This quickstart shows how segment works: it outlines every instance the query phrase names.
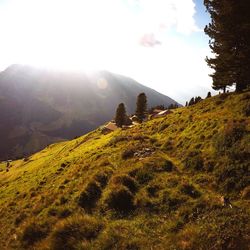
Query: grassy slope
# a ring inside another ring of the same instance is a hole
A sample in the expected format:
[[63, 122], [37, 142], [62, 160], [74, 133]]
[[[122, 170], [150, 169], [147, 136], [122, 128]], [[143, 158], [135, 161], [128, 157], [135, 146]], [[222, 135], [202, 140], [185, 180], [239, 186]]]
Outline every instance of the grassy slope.
[[[249, 92], [239, 95], [231, 94], [210, 98], [191, 107], [175, 109], [173, 114], [146, 122], [128, 130], [119, 130], [104, 136], [97, 130], [71, 141], [51, 145], [28, 159], [12, 162], [10, 169], [7, 173], [5, 164], [0, 164], [0, 244], [3, 249], [18, 249], [32, 247], [36, 249], [57, 249], [58, 244], [66, 244], [62, 239], [67, 239], [68, 249], [92, 249], [248, 249], [249, 239], [249, 189], [249, 133], [250, 129], [249, 116]], [[126, 209], [121, 209], [112, 203], [112, 195], [122, 189], [129, 195], [122, 196]], [[79, 206], [80, 193], [84, 192], [97, 201], [90, 207]], [[220, 201], [221, 194], [230, 197], [234, 208], [223, 207]], [[143, 152], [141, 156], [130, 156], [129, 152]], [[95, 186], [93, 193], [87, 187], [91, 183]], [[74, 233], [71, 239], [69, 231], [73, 228]], [[147, 155], [144, 151], [146, 147], [151, 150]], [[120, 180], [130, 179], [128, 184]], [[171, 169], [169, 161], [175, 166]], [[96, 176], [103, 177], [101, 182]]]

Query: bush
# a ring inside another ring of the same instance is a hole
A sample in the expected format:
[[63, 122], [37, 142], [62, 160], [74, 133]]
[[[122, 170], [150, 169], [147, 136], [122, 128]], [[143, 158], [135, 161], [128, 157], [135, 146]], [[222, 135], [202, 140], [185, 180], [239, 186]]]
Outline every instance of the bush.
[[111, 209], [113, 209], [118, 212], [123, 213], [127, 213], [134, 209], [134, 196], [129, 190], [129, 189], [123, 186], [118, 186], [116, 187], [115, 187], [108, 193], [106, 198], [104, 202], [106, 203], [108, 208]]
[[21, 237], [21, 241], [24, 246], [28, 246], [32, 245], [36, 242], [46, 237], [48, 232], [48, 228], [45, 224], [43, 225], [39, 224], [35, 222], [32, 222], [26, 226], [23, 231]]
[[104, 225], [95, 219], [95, 218], [87, 216], [78, 216], [76, 217], [72, 217], [64, 220], [58, 223], [55, 227], [52, 233], [51, 238], [51, 244], [50, 249], [57, 250], [72, 250], [79, 249], [82, 245], [83, 241], [88, 241], [97, 237]]
[[78, 205], [86, 209], [90, 209], [94, 207], [97, 201], [100, 197], [102, 192], [100, 187], [98, 183], [95, 181], [91, 181], [86, 187], [83, 192], [82, 191], [78, 200]]
[[124, 174], [125, 175], [122, 175], [116, 176], [111, 179], [111, 183], [116, 184], [114, 185], [120, 184], [126, 187], [133, 193], [135, 193], [136, 192], [138, 188], [138, 184], [135, 179], [129, 176]]

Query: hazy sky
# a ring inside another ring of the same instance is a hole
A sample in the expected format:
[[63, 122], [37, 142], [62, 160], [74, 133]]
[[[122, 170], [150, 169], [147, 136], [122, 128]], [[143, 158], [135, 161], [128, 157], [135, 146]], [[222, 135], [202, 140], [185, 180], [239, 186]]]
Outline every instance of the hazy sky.
[[211, 90], [211, 80], [208, 76], [210, 70], [203, 59], [211, 53], [208, 44], [208, 39], [203, 32], [204, 26], [210, 21], [203, 5], [203, 0], [58, 0], [0, 0], [0, 70], [14, 63], [19, 63], [63, 69], [82, 69], [93, 70], [104, 69], [129, 76], [144, 84], [172, 97], [181, 103], [195, 95], [205, 96], [207, 91]]

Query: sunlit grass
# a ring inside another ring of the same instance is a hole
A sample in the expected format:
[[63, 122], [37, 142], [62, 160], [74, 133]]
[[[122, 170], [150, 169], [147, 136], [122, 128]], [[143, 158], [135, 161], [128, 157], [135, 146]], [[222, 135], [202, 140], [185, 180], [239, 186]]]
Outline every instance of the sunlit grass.
[[[205, 100], [192, 107], [175, 109], [173, 113], [164, 118], [154, 119], [127, 130], [120, 129], [104, 136], [99, 129], [74, 140], [51, 145], [29, 158], [11, 162], [11, 167], [6, 172], [6, 163], [0, 163], [0, 225], [0, 243], [11, 248], [18, 249], [27, 230], [42, 230], [41, 237], [29, 244], [39, 249], [49, 249], [58, 232], [64, 230], [63, 226], [67, 217], [72, 224], [78, 225], [73, 218], [80, 216], [90, 215], [93, 221], [102, 226], [93, 238], [85, 239], [83, 244], [80, 236], [73, 239], [74, 245], [91, 249], [137, 249], [155, 247], [159, 249], [189, 249], [206, 249], [207, 243], [203, 236], [207, 234], [218, 242], [213, 247], [221, 248], [223, 239], [236, 234], [238, 238], [229, 239], [230, 244], [235, 244], [241, 239], [242, 249], [246, 249], [246, 232], [249, 232], [247, 214], [249, 202], [246, 198], [241, 198], [247, 182], [244, 176], [239, 180], [227, 176], [225, 171], [230, 164], [234, 163], [235, 178], [241, 177], [245, 165], [249, 164], [249, 158], [234, 161], [226, 155], [215, 152], [215, 141], [224, 133], [225, 125], [242, 123], [246, 124], [245, 133], [238, 143], [248, 151], [249, 118], [244, 114], [245, 93], [240, 95], [229, 94], [223, 103], [218, 106], [219, 96]], [[127, 197], [127, 210], [121, 209], [113, 204], [121, 193]], [[145, 148], [151, 149], [149, 155], [123, 157], [123, 153], [127, 150], [144, 152]], [[220, 199], [223, 194], [229, 196], [233, 205], [232, 209], [223, 207]], [[82, 197], [83, 205], [87, 197], [96, 197], [92, 207], [81, 206], [78, 198], [85, 192]], [[238, 220], [234, 227], [224, 230], [223, 225], [231, 215], [230, 224]], [[199, 167], [195, 167], [200, 158]], [[231, 190], [226, 188], [235, 185]], [[218, 233], [222, 229], [222, 236]], [[37, 222], [37, 227], [32, 224]], [[218, 179], [225, 175], [224, 179]]]

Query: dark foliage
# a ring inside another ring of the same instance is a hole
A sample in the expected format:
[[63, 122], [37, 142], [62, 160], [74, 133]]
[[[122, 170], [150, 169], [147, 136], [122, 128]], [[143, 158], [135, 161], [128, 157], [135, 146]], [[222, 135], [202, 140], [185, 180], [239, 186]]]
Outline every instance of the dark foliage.
[[115, 119], [116, 125], [119, 127], [123, 127], [121, 126], [125, 125], [126, 121], [126, 111], [124, 103], [120, 103], [117, 108], [116, 113]]
[[211, 23], [205, 28], [205, 32], [210, 38], [210, 47], [215, 56], [206, 59], [208, 64], [215, 72], [211, 75], [213, 79], [213, 88], [217, 90], [223, 89], [224, 93], [226, 92], [226, 87], [236, 83], [236, 91], [240, 91], [249, 87], [250, 83], [250, 60], [249, 56], [250, 52], [250, 10], [249, 12], [250, 2], [245, 0], [205, 0], [204, 3], [211, 17]]
[[211, 92], [209, 92], [208, 91], [207, 96], [206, 98], [210, 98], [211, 96]]
[[136, 107], [136, 115], [141, 121], [145, 116], [145, 114], [147, 110], [147, 98], [145, 94], [146, 93], [140, 93], [137, 98]]

